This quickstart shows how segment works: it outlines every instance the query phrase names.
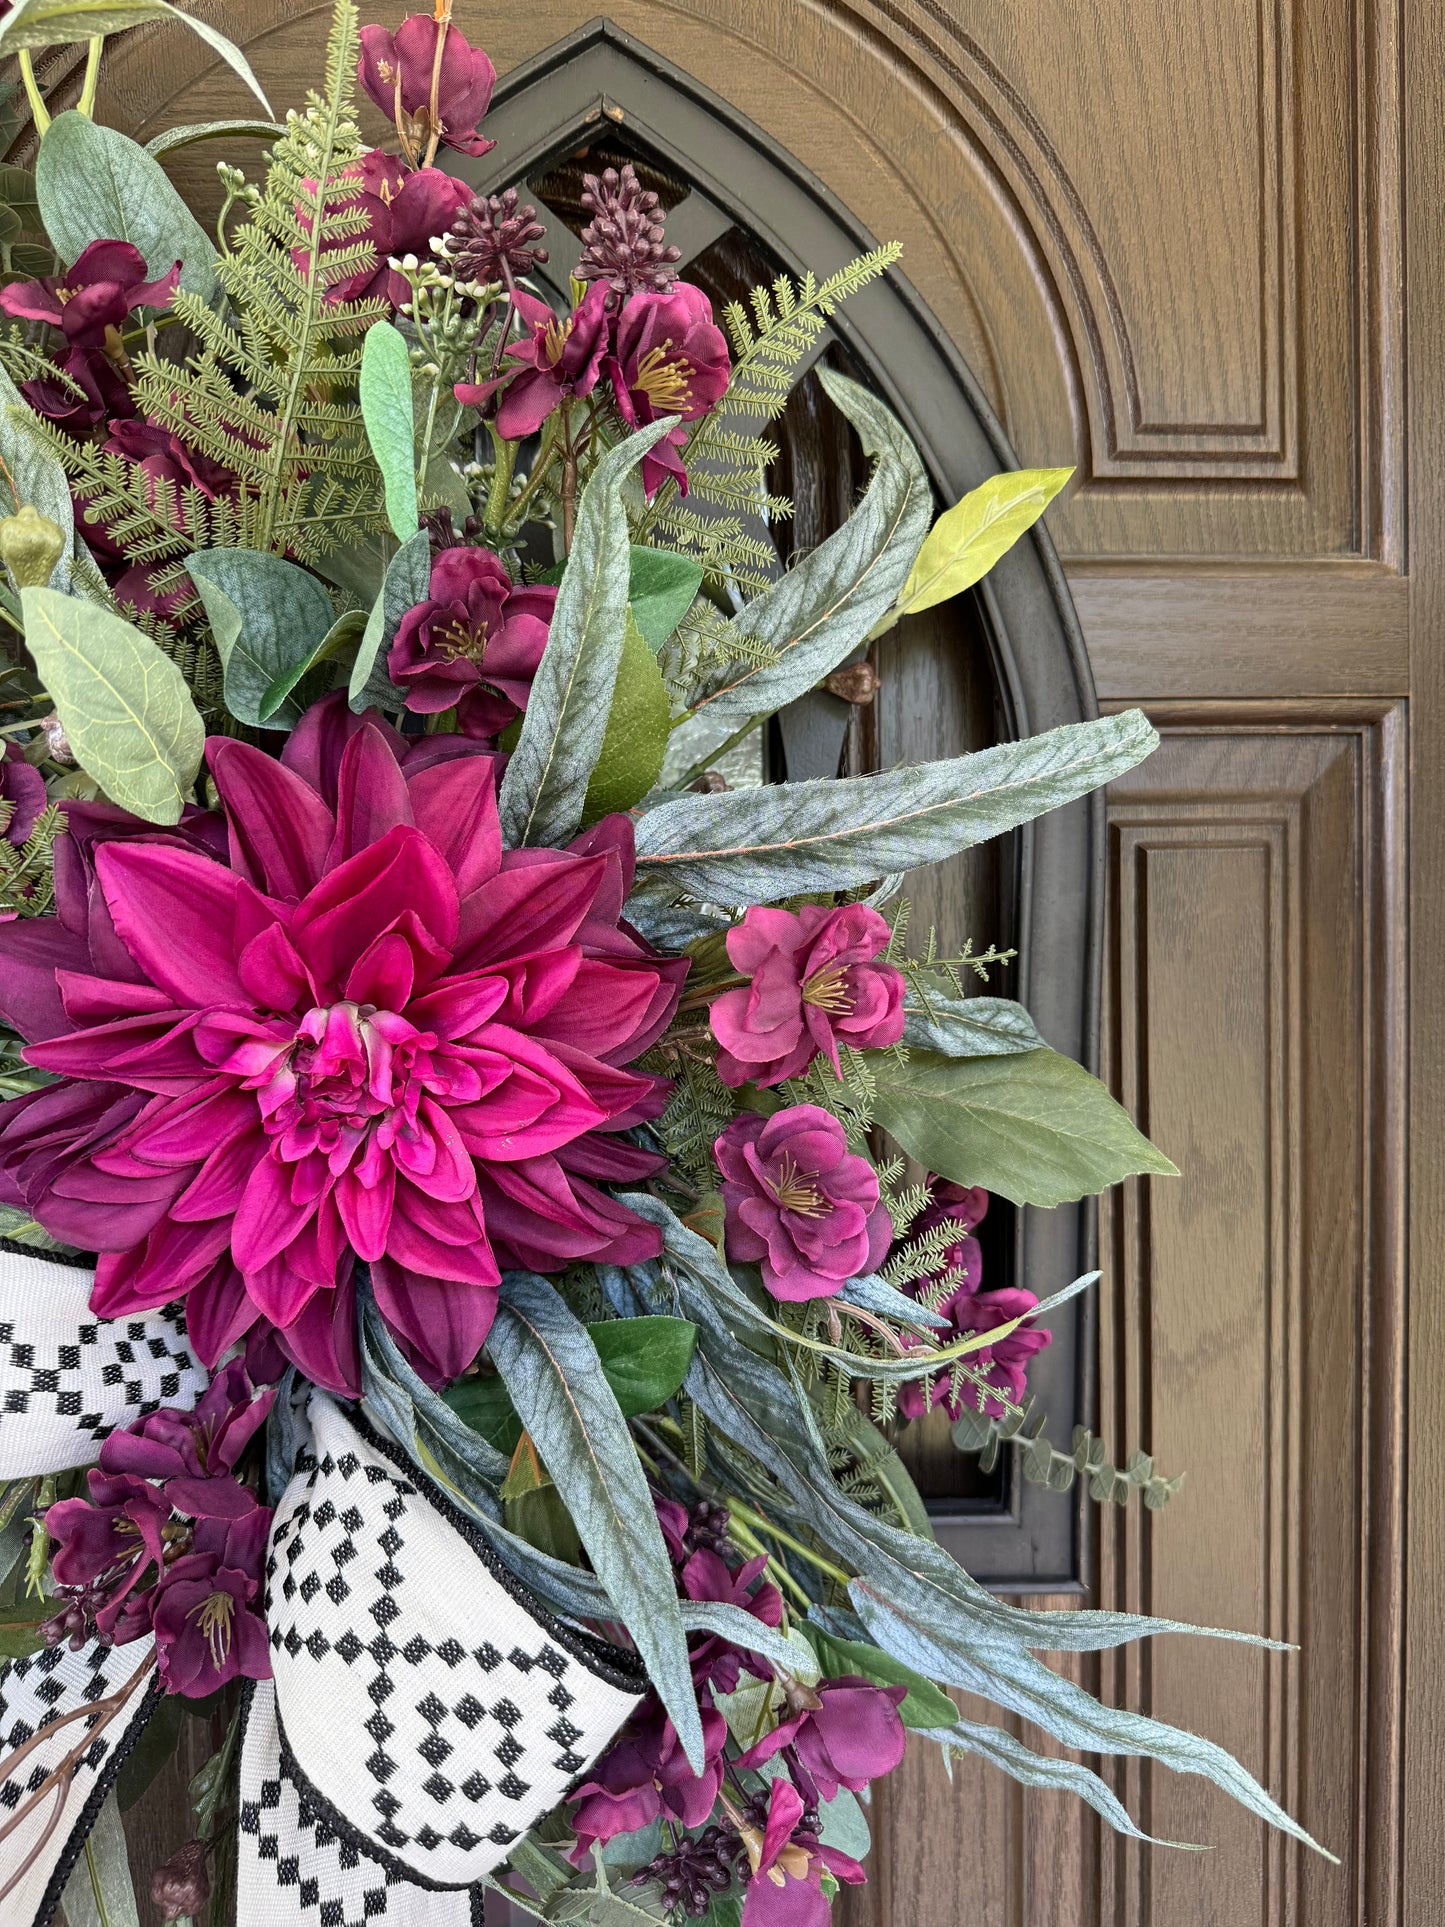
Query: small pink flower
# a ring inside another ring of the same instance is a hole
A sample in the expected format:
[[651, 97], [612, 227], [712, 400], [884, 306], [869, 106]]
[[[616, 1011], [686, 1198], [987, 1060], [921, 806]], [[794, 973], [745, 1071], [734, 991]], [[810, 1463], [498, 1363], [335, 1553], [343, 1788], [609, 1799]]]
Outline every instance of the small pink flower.
[[791, 1709], [773, 1730], [741, 1756], [739, 1766], [757, 1768], [787, 1746], [824, 1801], [834, 1799], [841, 1786], [857, 1792], [897, 1768], [904, 1756], [907, 1735], [897, 1709], [907, 1694], [904, 1685], [880, 1686], [854, 1675], [822, 1680], [809, 1698], [817, 1703]]
[[728, 955], [738, 971], [752, 978], [750, 986], [726, 992], [712, 1003], [710, 1021], [719, 1043], [718, 1076], [733, 1088], [749, 1081], [763, 1088], [802, 1074], [817, 1054], [825, 1054], [838, 1071], [840, 1043], [856, 1049], [886, 1047], [898, 1042], [903, 1032], [904, 978], [891, 964], [875, 961], [890, 939], [889, 925], [875, 910], [856, 904], [834, 909], [810, 905], [797, 912], [754, 906], [727, 936]]
[[500, 559], [487, 548], [461, 546], [444, 549], [432, 565], [429, 599], [405, 615], [389, 652], [388, 674], [406, 693], [407, 709], [431, 715], [457, 707], [459, 728], [469, 736], [492, 737], [522, 712], [545, 647], [557, 594], [555, 586], [515, 587]]
[[[385, 298], [395, 309], [410, 299], [410, 288], [402, 273], [390, 267], [390, 260], [411, 254], [424, 259], [431, 251], [431, 239], [444, 233], [460, 209], [471, 201], [470, 187], [434, 166], [411, 171], [379, 148], [368, 151], [353, 171], [359, 190], [345, 205], [360, 211], [368, 223], [362, 234], [348, 235], [334, 244], [337, 250], [370, 239], [375, 259], [333, 281], [327, 299], [336, 305]], [[297, 250], [298, 264], [305, 264], [305, 251]], [[323, 244], [322, 263], [331, 247]], [[303, 226], [309, 227], [309, 216], [303, 215]]]
[[509, 368], [485, 382], [456, 384], [455, 395], [466, 406], [481, 406], [501, 392], [494, 425], [505, 440], [522, 440], [535, 433], [563, 400], [588, 396], [596, 385], [609, 338], [606, 286], [595, 283], [571, 315], [559, 318], [546, 303], [520, 290], [513, 294], [515, 308], [528, 332], [507, 350]]
[[713, 1146], [723, 1178], [726, 1249], [732, 1260], [760, 1263], [765, 1287], [779, 1300], [796, 1301], [831, 1295], [848, 1279], [874, 1271], [882, 1261], [892, 1236], [891, 1217], [881, 1200], [877, 1175], [867, 1158], [849, 1152], [841, 1123], [818, 1106], [804, 1105], [787, 1108], [766, 1120], [750, 1112], [736, 1117]]
[[437, 62], [438, 24], [432, 15], [414, 13], [393, 33], [376, 24], [361, 28], [362, 55], [358, 65], [358, 82], [373, 102], [397, 122], [417, 123], [409, 132], [422, 148], [430, 137], [433, 85], [435, 80], [437, 127], [443, 144], [475, 157], [487, 153], [497, 144], [476, 131], [489, 105], [496, 77], [494, 66], [485, 52], [470, 45], [455, 27], [440, 29], [445, 34], [439, 66]]
[[[642, 290], [629, 297], [617, 318], [613, 348], [604, 368], [624, 421], [634, 429], [670, 415], [692, 422], [715, 408], [727, 390], [731, 372], [726, 339], [714, 323], [710, 303], [701, 290], [686, 282], [677, 282], [666, 292]], [[688, 479], [679, 452], [687, 437], [679, 425], [642, 459], [642, 480], [649, 500], [663, 480], [672, 475], [685, 495]]]

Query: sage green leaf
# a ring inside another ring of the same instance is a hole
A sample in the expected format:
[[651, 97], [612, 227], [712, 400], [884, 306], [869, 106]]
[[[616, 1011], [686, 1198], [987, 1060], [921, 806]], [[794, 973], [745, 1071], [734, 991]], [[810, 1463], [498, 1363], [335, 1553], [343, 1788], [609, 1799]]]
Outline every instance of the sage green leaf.
[[1007, 471], [991, 477], [939, 517], [923, 543], [898, 599], [898, 614], [915, 613], [961, 593], [979, 581], [1034, 523], [1075, 472], [1070, 468]]
[[928, 988], [926, 1004], [911, 985], [905, 1008], [904, 1043], [955, 1057], [1015, 1054], [1042, 1047], [1044, 1042], [1028, 1012], [1016, 1002], [989, 996], [963, 998], [949, 992]]
[[547, 1281], [526, 1273], [504, 1273], [488, 1349], [535, 1446], [572, 1517], [592, 1565], [637, 1646], [695, 1772], [702, 1771], [703, 1741], [673, 1571], [636, 1449], [589, 1334]]
[[957, 1709], [950, 1697], [929, 1679], [876, 1646], [835, 1636], [811, 1621], [804, 1621], [800, 1628], [815, 1651], [824, 1676], [832, 1678], [857, 1675], [884, 1685], [904, 1685], [908, 1691], [898, 1710], [905, 1726], [924, 1730], [949, 1725], [957, 1718]]
[[661, 649], [691, 607], [701, 587], [704, 570], [700, 562], [671, 550], [635, 545], [631, 548], [628, 598], [638, 630], [654, 654]]
[[629, 810], [653, 788], [662, 770], [670, 729], [670, 699], [655, 655], [643, 638], [630, 607], [624, 611], [625, 634], [605, 732], [598, 757], [587, 786], [582, 819], [584, 827], [610, 813]]
[[370, 706], [398, 711], [404, 704], [404, 693], [392, 684], [386, 672], [386, 656], [405, 615], [428, 597], [431, 569], [430, 537], [423, 529], [410, 536], [387, 566], [382, 588], [373, 606], [353, 664], [348, 690], [350, 707], [358, 712]]
[[499, 802], [504, 842], [509, 849], [526, 845], [562, 846], [576, 834], [582, 818], [588, 786], [603, 744], [597, 720], [609, 712], [624, 644], [630, 565], [628, 528], [622, 493], [624, 482], [644, 455], [677, 421], [669, 416], [637, 432], [602, 456], [583, 490], [576, 518], [573, 542], [550, 627], [549, 638], [532, 685], [517, 744], [503, 779]]
[[102, 1804], [64, 1889], [63, 1902], [69, 1927], [139, 1927], [139, 1915], [129, 1863], [126, 1838], [116, 1795], [112, 1792]]
[[277, 122], [255, 118], [237, 118], [177, 126], [152, 137], [146, 144], [146, 151], [156, 158], [178, 148], [217, 138], [252, 138], [272, 140], [282, 137], [284, 130]]
[[1094, 721], [1065, 725], [1035, 737], [963, 756], [859, 778], [803, 782], [721, 794], [680, 796], [643, 815], [636, 827], [640, 882], [655, 878], [704, 902], [741, 907], [801, 894], [850, 887], [951, 856], [1068, 802], [1123, 774], [1151, 753], [1159, 739], [1142, 711], [1135, 709]]
[[341, 615], [307, 656], [291, 667], [281, 671], [268, 687], [259, 704], [259, 721], [264, 725], [271, 720], [305, 675], [323, 663], [336, 658], [361, 640], [368, 619], [364, 611], [352, 610]]
[[216, 289], [216, 249], [158, 163], [145, 149], [124, 135], [72, 111], [58, 116], [43, 137], [36, 166], [37, 191], [47, 234], [63, 260], [71, 264], [97, 239], [124, 239], [139, 248], [152, 278], [164, 276], [178, 259], [182, 263], [181, 286], [202, 299], [210, 299]]
[[77, 760], [113, 801], [146, 820], [167, 825], [177, 822], [194, 783], [204, 747], [205, 729], [179, 668], [139, 629], [112, 612], [44, 587], [21, 592], [27, 643]]
[[587, 1329], [598, 1353], [600, 1364], [625, 1418], [657, 1410], [677, 1393], [691, 1363], [697, 1330], [686, 1320], [657, 1316], [589, 1323]]
[[68, 478], [60, 461], [35, 428], [36, 418], [21, 396], [7, 371], [0, 367], [0, 454], [14, 484], [17, 500], [0, 472], [0, 499], [7, 513], [27, 504], [59, 526], [67, 544], [52, 578], [52, 586], [63, 591], [70, 588], [74, 532], [74, 511]]
[[384, 482], [388, 519], [399, 540], [405, 541], [418, 530], [418, 503], [415, 464], [415, 437], [410, 350], [403, 335], [390, 322], [377, 321], [368, 329], [364, 339], [359, 382], [359, 398], [368, 439]]
[[34, 234], [43, 234], [43, 223], [39, 207], [34, 176], [32, 172], [18, 166], [0, 166], [0, 203], [15, 219], [14, 233], [24, 231]]
[[263, 550], [213, 548], [192, 553], [186, 564], [205, 608], [224, 671], [224, 692], [228, 708], [242, 723], [289, 731], [300, 718], [300, 708], [286, 696], [268, 715], [262, 712], [279, 679], [308, 662], [333, 629], [336, 618], [330, 597], [320, 581], [295, 564]]
[[1127, 1177], [1145, 1173], [1177, 1177], [1177, 1168], [1140, 1133], [1103, 1084], [1071, 1059], [1043, 1047], [1011, 1055], [955, 1058], [924, 1050], [911, 1050], [905, 1064], [880, 1052], [873, 1061], [877, 1079], [876, 1121], [905, 1150], [941, 1176], [967, 1186], [981, 1186], [1016, 1203], [1050, 1207], [1101, 1191]]
[[162, 0], [14, 0], [9, 13], [0, 28], [0, 56], [22, 49], [76, 43], [163, 19], [181, 21], [225, 61], [255, 95], [269, 116], [272, 110], [248, 62], [235, 44], [208, 22]]
[[[878, 456], [868, 489], [844, 525], [758, 595], [727, 626], [739, 645], [738, 662], [721, 683], [695, 705], [694, 713], [734, 722], [771, 713], [809, 691], [865, 640], [881, 615], [893, 605], [928, 530], [933, 510], [933, 494], [916, 448], [894, 415], [868, 389], [824, 368], [819, 377], [831, 398], [854, 424], [867, 451]], [[764, 662], [741, 660], [745, 646], [767, 645], [774, 659]], [[726, 659], [727, 645], [719, 642], [719, 659]]]

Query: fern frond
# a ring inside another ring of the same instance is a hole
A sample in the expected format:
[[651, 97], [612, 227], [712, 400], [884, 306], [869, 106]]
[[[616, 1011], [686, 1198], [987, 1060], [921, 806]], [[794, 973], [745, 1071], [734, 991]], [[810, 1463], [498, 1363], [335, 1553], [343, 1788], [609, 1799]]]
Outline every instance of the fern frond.
[[14, 814], [14, 803], [0, 799], [0, 913], [27, 918], [48, 915], [54, 908], [53, 850], [56, 837], [64, 832], [64, 815], [57, 804], [48, 804], [41, 812], [28, 838], [19, 846], [10, 843], [3, 834]]

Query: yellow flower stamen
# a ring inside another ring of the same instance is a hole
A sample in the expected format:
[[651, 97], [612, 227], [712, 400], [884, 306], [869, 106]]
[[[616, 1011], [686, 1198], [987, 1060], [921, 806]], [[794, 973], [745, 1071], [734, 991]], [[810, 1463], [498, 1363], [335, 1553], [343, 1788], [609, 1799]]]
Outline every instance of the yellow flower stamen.
[[209, 1595], [187, 1617], [199, 1619], [199, 1630], [209, 1647], [213, 1664], [218, 1668], [224, 1664], [230, 1650], [235, 1602], [232, 1594], [217, 1591]]
[[632, 386], [646, 394], [654, 409], [660, 414], [687, 414], [692, 402], [690, 385], [693, 369], [684, 357], [668, 359], [668, 351], [672, 345], [669, 340], [647, 352], [640, 361]]
[[801, 1174], [790, 1156], [783, 1154], [777, 1181], [767, 1180], [780, 1206], [811, 1218], [820, 1217], [825, 1214], [826, 1207], [816, 1186], [815, 1174]]
[[828, 967], [815, 973], [805, 981], [802, 990], [802, 1001], [832, 1015], [846, 1015], [852, 1012], [854, 1003], [845, 983], [847, 966], [839, 964]]

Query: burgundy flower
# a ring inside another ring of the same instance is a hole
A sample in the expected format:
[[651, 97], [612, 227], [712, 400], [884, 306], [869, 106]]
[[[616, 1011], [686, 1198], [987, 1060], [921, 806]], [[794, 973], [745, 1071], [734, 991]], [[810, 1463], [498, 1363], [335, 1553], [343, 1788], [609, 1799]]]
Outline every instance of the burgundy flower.
[[387, 658], [391, 680], [406, 691], [406, 708], [429, 715], [457, 707], [459, 728], [470, 736], [492, 737], [523, 711], [545, 645], [558, 591], [554, 586], [514, 587], [504, 565], [492, 551], [479, 547], [447, 547], [437, 557], [432, 567], [429, 599], [405, 615]]
[[334, 304], [384, 299], [395, 309], [410, 299], [410, 288], [403, 275], [388, 264], [411, 253], [421, 259], [431, 253], [431, 239], [443, 235], [460, 209], [470, 201], [471, 191], [465, 183], [439, 169], [428, 167], [409, 172], [398, 161], [378, 148], [367, 152], [352, 173], [359, 183], [358, 192], [343, 204], [363, 212], [367, 224], [363, 234], [345, 236], [335, 247], [351, 247], [368, 238], [376, 252], [374, 261], [341, 276], [329, 287], [328, 300]]
[[263, 1566], [271, 1514], [260, 1513], [233, 1525], [218, 1550], [184, 1555], [169, 1568], [159, 1588], [152, 1618], [160, 1679], [168, 1692], [203, 1699], [234, 1678], [267, 1679], [272, 1671], [262, 1592]]
[[[768, 1563], [766, 1555], [757, 1556], [734, 1573], [716, 1552], [705, 1548], [692, 1552], [681, 1572], [682, 1590], [690, 1600], [729, 1603], [757, 1619], [761, 1625], [776, 1628], [782, 1621], [782, 1597], [777, 1588], [767, 1581], [757, 1584]], [[726, 1694], [736, 1690], [740, 1672], [746, 1670], [761, 1678], [771, 1677], [772, 1665], [761, 1656], [718, 1635], [705, 1635], [690, 1646], [690, 1662], [695, 1686], [707, 1684]]]
[[821, 1889], [825, 1870], [835, 1881], [856, 1885], [866, 1880], [862, 1865], [837, 1849], [821, 1846], [816, 1831], [816, 1816], [806, 1811], [800, 1794], [788, 1780], [780, 1776], [771, 1782], [766, 1805], [741, 1832], [752, 1873], [744, 1892], [742, 1927], [828, 1927], [832, 1915], [831, 1904]]
[[112, 423], [104, 450], [127, 457], [145, 477], [148, 497], [155, 507], [157, 483], [168, 483], [178, 491], [197, 490], [212, 502], [233, 489], [236, 477], [221, 464], [200, 452], [189, 448], [177, 434], [160, 424], [147, 420], [131, 419]]
[[[604, 367], [624, 421], [633, 429], [670, 415], [691, 421], [711, 412], [726, 392], [731, 372], [726, 340], [713, 321], [710, 302], [698, 287], [679, 281], [667, 293], [644, 289], [630, 296], [617, 316], [614, 344]], [[682, 493], [687, 493], [687, 476], [678, 450], [686, 444], [686, 434], [679, 425], [642, 458], [643, 487], [649, 499], [666, 476], [675, 477]]]
[[174, 575], [173, 567], [165, 564], [137, 563], [121, 571], [111, 583], [111, 589], [120, 610], [132, 618], [145, 615], [172, 628], [181, 628], [196, 605], [195, 592], [185, 581], [164, 586], [164, 577]]
[[111, 1476], [92, 1468], [87, 1479], [89, 1499], [78, 1497], [51, 1505], [45, 1516], [45, 1527], [56, 1547], [51, 1569], [58, 1587], [79, 1595], [85, 1618], [95, 1620], [103, 1637], [124, 1644], [149, 1628], [151, 1596], [142, 1583], [158, 1575], [164, 1565], [173, 1508], [159, 1487], [132, 1475]]
[[515, 308], [530, 332], [506, 351], [512, 369], [484, 383], [457, 383], [454, 394], [465, 405], [483, 405], [500, 389], [501, 397], [496, 416], [496, 431], [506, 440], [521, 440], [535, 433], [563, 399], [588, 396], [595, 387], [608, 345], [609, 319], [606, 309], [607, 289], [596, 283], [571, 315], [560, 319], [547, 304], [520, 290], [513, 295]]
[[903, 1759], [907, 1736], [897, 1709], [907, 1694], [904, 1685], [882, 1686], [851, 1676], [823, 1680], [809, 1696], [817, 1704], [798, 1707], [741, 1757], [740, 1765], [757, 1768], [787, 1746], [823, 1801], [834, 1799], [841, 1785], [856, 1792], [892, 1771]]
[[341, 695], [311, 708], [278, 762], [236, 740], [212, 740], [208, 755], [229, 826], [228, 862], [214, 859], [208, 825], [156, 832], [144, 825], [77, 851], [88, 884], [82, 900], [73, 863], [57, 880], [57, 917], [0, 929], [0, 1011], [30, 1042], [29, 1056], [65, 1080], [0, 1107], [0, 1173], [54, 1235], [100, 1253], [92, 1305], [102, 1317], [122, 1317], [184, 1297], [195, 1349], [211, 1364], [260, 1320], [307, 1376], [331, 1389], [356, 1391], [354, 1265], [365, 1260], [383, 1317], [431, 1373], [453, 1377], [474, 1357], [490, 1326], [500, 1265], [554, 1272], [575, 1261], [636, 1262], [658, 1252], [659, 1235], [595, 1185], [650, 1175], [659, 1160], [616, 1136], [662, 1108], [665, 1081], [626, 1070], [669, 1023], [687, 963], [658, 957], [618, 923], [632, 873], [627, 819], [604, 820], [572, 850], [502, 850], [491, 759], [457, 738], [426, 738], [413, 750], [378, 720], [351, 716]]
[[849, 1152], [842, 1124], [818, 1106], [802, 1105], [785, 1109], [766, 1120], [752, 1113], [739, 1114], [715, 1142], [715, 1153], [723, 1178], [726, 1247], [730, 1259], [761, 1264], [764, 1285], [777, 1299], [795, 1301], [830, 1295], [846, 1280], [876, 1270], [887, 1249], [893, 1231], [887, 1208], [881, 1203], [877, 1174], [866, 1158]]
[[161, 278], [149, 282], [144, 257], [130, 242], [99, 239], [88, 246], [69, 270], [53, 277], [10, 285], [0, 290], [0, 309], [16, 318], [47, 322], [61, 329], [70, 348], [97, 348], [107, 345], [111, 332], [119, 329], [131, 311], [138, 307], [164, 308], [169, 305], [180, 279], [180, 261]]
[[904, 1023], [902, 974], [890, 964], [874, 961], [892, 938], [889, 926], [877, 912], [859, 903], [835, 909], [808, 905], [797, 913], [754, 905], [727, 935], [727, 950], [736, 970], [752, 979], [750, 986], [727, 991], [712, 1003], [709, 1022], [721, 1046], [716, 1064], [721, 1081], [734, 1087], [750, 1081], [763, 1088], [802, 1074], [817, 1054], [825, 1054], [839, 1071], [839, 1042], [855, 1049], [887, 1047], [900, 1041]]
[[0, 761], [0, 801], [10, 805], [10, 816], [2, 834], [13, 845], [21, 845], [29, 838], [46, 803], [45, 783], [40, 771], [26, 759], [21, 747], [13, 741], [6, 741]]
[[707, 1702], [700, 1706], [705, 1762], [702, 1775], [692, 1773], [674, 1727], [654, 1694], [650, 1694], [621, 1736], [598, 1760], [589, 1779], [569, 1797], [579, 1802], [572, 1821], [578, 1841], [572, 1857], [579, 1860], [596, 1844], [645, 1827], [665, 1814], [685, 1828], [700, 1827], [712, 1812], [723, 1777], [727, 1730], [723, 1715]]
[[188, 1412], [165, 1407], [124, 1429], [110, 1433], [102, 1446], [100, 1464], [103, 1471], [165, 1481], [172, 1503], [196, 1516], [229, 1516], [234, 1509], [208, 1493], [196, 1482], [228, 1479], [250, 1441], [264, 1424], [274, 1402], [275, 1389], [256, 1391], [243, 1363], [234, 1359], [215, 1375], [200, 1401]]
[[[434, 131], [446, 145], [474, 157], [487, 153], [497, 144], [476, 131], [489, 105], [496, 77], [494, 66], [483, 49], [471, 47], [456, 28], [438, 24], [432, 15], [416, 14], [408, 17], [394, 34], [376, 24], [362, 27], [358, 81], [371, 100], [394, 120], [415, 149], [423, 149]], [[437, 47], [439, 32], [445, 36], [439, 65]], [[431, 113], [435, 87], [435, 122]]]

